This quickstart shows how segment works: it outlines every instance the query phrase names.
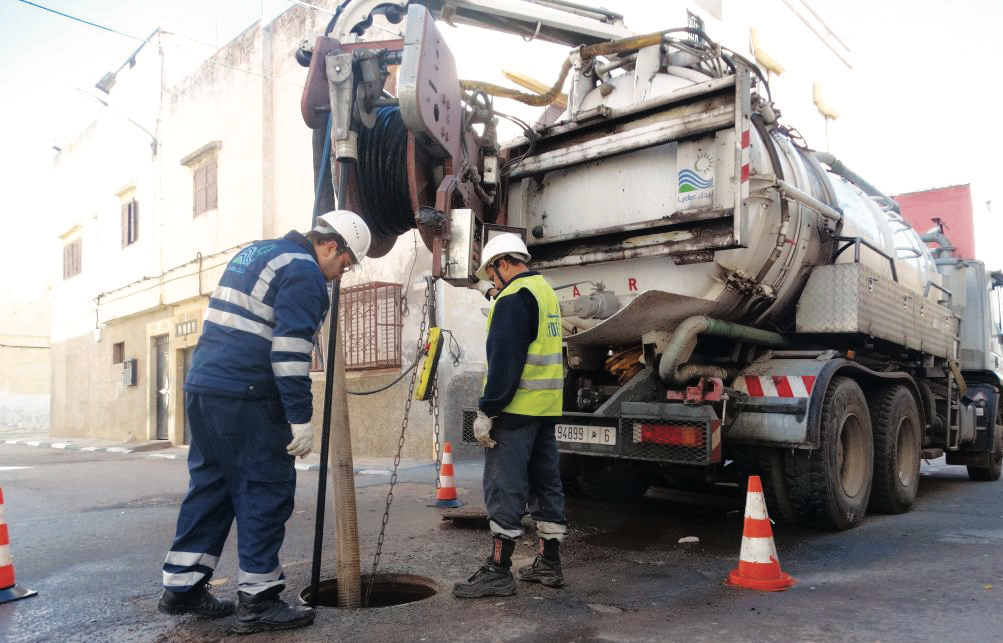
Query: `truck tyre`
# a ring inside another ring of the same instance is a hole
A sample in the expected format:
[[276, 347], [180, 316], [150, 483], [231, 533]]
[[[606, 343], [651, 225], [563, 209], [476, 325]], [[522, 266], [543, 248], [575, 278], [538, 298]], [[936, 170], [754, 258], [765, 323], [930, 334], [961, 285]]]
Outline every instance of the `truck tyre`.
[[919, 415], [915, 399], [905, 385], [893, 385], [881, 389], [869, 399], [874, 441], [873, 481], [869, 507], [873, 510], [884, 513], [898, 514], [908, 512], [916, 499], [920, 475], [921, 432]]
[[787, 458], [788, 487], [798, 522], [813, 527], [843, 530], [855, 527], [864, 519], [871, 490], [873, 466], [873, 443], [871, 422], [865, 396], [857, 383], [848, 377], [838, 376], [832, 379], [824, 395], [819, 422], [819, 448], [814, 450], [797, 450]]
[[740, 490], [744, 492], [747, 487], [748, 477], [752, 475], [760, 476], [769, 517], [778, 524], [796, 524], [797, 516], [791, 499], [786, 477], [785, 450], [781, 448], [761, 447], [742, 447], [733, 454], [738, 471]]
[[970, 480], [977, 481], [997, 481], [1001, 476], [1001, 470], [1003, 470], [1003, 425], [996, 423], [994, 425], [994, 436], [992, 450], [990, 457], [990, 466], [986, 467], [967, 466], [967, 470]]

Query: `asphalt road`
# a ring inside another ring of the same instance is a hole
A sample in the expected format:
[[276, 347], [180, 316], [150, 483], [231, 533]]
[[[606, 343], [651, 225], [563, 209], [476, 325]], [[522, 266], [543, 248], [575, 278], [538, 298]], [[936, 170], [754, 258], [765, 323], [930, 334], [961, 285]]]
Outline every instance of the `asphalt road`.
[[[431, 464], [404, 469], [395, 495], [379, 573], [418, 574], [437, 584], [441, 592], [418, 603], [354, 611], [323, 607], [312, 628], [245, 638], [229, 632], [228, 622], [165, 617], [155, 610], [160, 591], [160, 566], [173, 533], [177, 510], [187, 486], [186, 463], [131, 454], [90, 453], [0, 444], [0, 476], [19, 586], [37, 590], [38, 596], [0, 606], [0, 640], [18, 643], [61, 641], [171, 642], [264, 641], [587, 643], [642, 642], [994, 642], [1003, 638], [1003, 483], [969, 483], [963, 467], [924, 464], [919, 500], [911, 513], [899, 516], [870, 515], [861, 527], [847, 532], [824, 532], [788, 527], [774, 528], [782, 568], [800, 581], [795, 588], [778, 594], [728, 588], [721, 583], [737, 562], [742, 530], [743, 499], [735, 494], [654, 493], [635, 504], [568, 503], [572, 530], [563, 552], [567, 588], [556, 590], [526, 584], [511, 598], [461, 601], [450, 596], [451, 584], [468, 576], [487, 553], [488, 535], [481, 525], [459, 526], [443, 521], [429, 505], [434, 493]], [[300, 470], [296, 512], [289, 522], [282, 558], [289, 580], [289, 599], [309, 583], [318, 473]], [[386, 498], [387, 475], [357, 475], [363, 565], [368, 571]], [[460, 463], [456, 469], [461, 498], [474, 506], [480, 502], [478, 463]], [[219, 595], [235, 594], [234, 532], [217, 569]], [[322, 579], [334, 578], [333, 536], [326, 541]], [[517, 564], [531, 560], [529, 540], [516, 551]], [[677, 542], [688, 535], [700, 538], [696, 545]], [[333, 509], [327, 516], [333, 534]]]

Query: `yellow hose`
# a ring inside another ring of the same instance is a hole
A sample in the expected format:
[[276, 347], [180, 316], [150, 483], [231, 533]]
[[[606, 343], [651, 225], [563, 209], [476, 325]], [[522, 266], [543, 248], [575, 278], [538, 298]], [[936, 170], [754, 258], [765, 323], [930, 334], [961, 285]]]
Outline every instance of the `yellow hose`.
[[[482, 91], [493, 96], [513, 99], [531, 106], [547, 106], [554, 102], [560, 95], [565, 81], [572, 66], [572, 61], [570, 56], [564, 60], [557, 82], [544, 94], [532, 94], [486, 82], [466, 80], [460, 80], [461, 89], [468, 91]], [[586, 59], [631, 51], [661, 43], [665, 32], [654, 32], [654, 33], [586, 46], [582, 46], [578, 50], [582, 59]]]

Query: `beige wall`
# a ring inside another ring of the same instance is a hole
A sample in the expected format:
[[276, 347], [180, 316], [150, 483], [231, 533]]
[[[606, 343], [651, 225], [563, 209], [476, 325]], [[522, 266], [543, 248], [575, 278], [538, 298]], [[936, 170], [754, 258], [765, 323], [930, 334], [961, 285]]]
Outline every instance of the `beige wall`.
[[0, 429], [26, 429], [43, 430], [47, 428], [49, 423], [50, 383], [50, 350], [48, 346], [37, 347], [23, 342], [21, 337], [0, 335]]
[[48, 331], [49, 317], [49, 307], [43, 293], [31, 293], [30, 289], [23, 295], [24, 299], [9, 298], [5, 303], [6, 309], [0, 313], [0, 429], [44, 430], [48, 427], [50, 391], [50, 355]]
[[[163, 316], [163, 312], [155, 312], [105, 325], [99, 341], [93, 331], [52, 344], [52, 380], [51, 435], [116, 440], [147, 440], [147, 397], [150, 392], [148, 368], [151, 361], [145, 325]], [[137, 386], [123, 385], [122, 364], [112, 364], [112, 345], [124, 341], [125, 359], [137, 358]]]

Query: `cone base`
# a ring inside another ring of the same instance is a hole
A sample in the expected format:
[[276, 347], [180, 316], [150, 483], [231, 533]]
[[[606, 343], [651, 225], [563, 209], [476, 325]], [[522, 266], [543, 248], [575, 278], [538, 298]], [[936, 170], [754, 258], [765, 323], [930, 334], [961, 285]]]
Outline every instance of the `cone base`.
[[798, 581], [785, 572], [779, 572], [778, 578], [772, 579], [756, 579], [740, 576], [738, 568], [730, 572], [725, 582], [726, 585], [748, 589], [764, 591], [782, 591], [794, 586]]
[[0, 604], [25, 598], [36, 595], [37, 591], [20, 588], [15, 585], [6, 589], [0, 590]]
[[458, 499], [440, 499], [436, 501], [434, 507], [442, 507], [455, 508], [459, 507], [463, 505]]

